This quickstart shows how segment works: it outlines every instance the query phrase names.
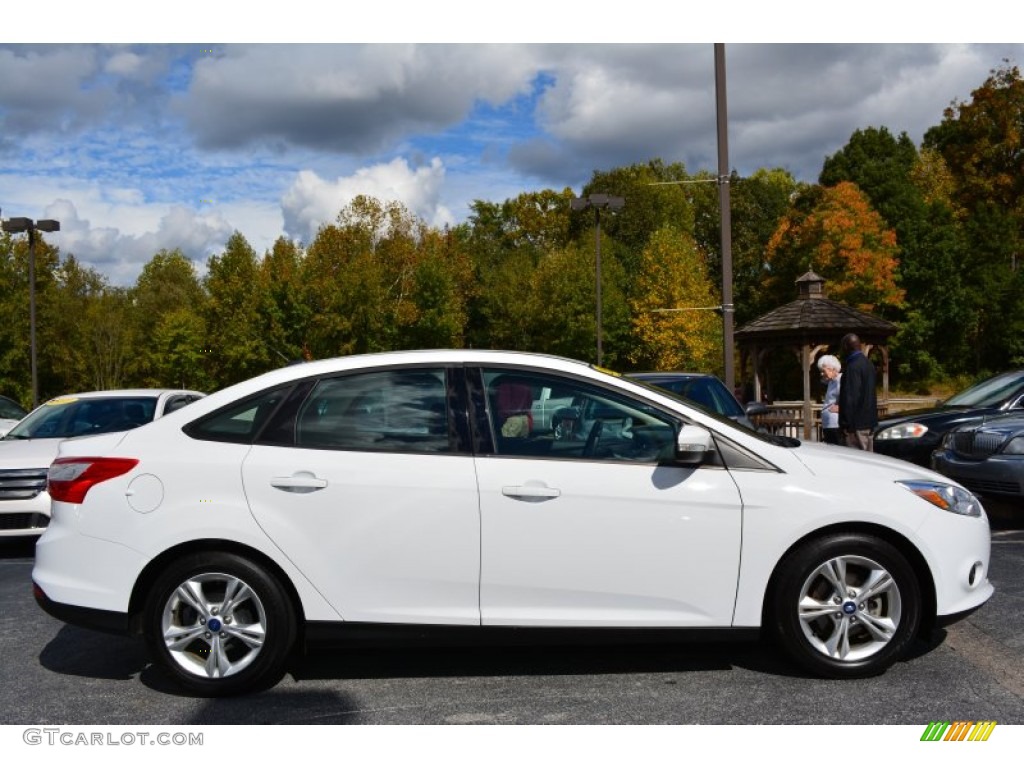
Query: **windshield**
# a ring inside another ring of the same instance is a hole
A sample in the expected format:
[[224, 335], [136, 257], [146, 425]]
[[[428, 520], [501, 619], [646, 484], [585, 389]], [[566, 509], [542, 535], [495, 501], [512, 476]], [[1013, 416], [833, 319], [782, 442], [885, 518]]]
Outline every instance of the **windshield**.
[[698, 376], [689, 377], [677, 376], [644, 376], [636, 379], [669, 391], [701, 406], [706, 410], [732, 418], [741, 417], [745, 414], [737, 400], [720, 381], [712, 377]]
[[0, 418], [7, 419], [19, 420], [25, 416], [26, 412], [18, 405], [12, 401], [4, 397], [0, 397]]
[[1001, 405], [1024, 386], [1024, 373], [1018, 371], [997, 376], [970, 387], [947, 400], [943, 405], [950, 406], [996, 407]]
[[153, 420], [156, 407], [156, 397], [94, 397], [81, 399], [74, 397], [55, 398], [43, 404], [13, 428], [3, 439], [7, 440], [28, 439], [63, 438], [127, 430]]
[[[627, 376], [635, 383], [655, 390], [663, 395], [667, 394], [703, 412], [716, 419], [770, 444], [786, 447], [797, 447], [802, 444], [800, 440], [783, 435], [772, 434], [763, 429], [752, 430], [744, 422], [732, 418], [696, 399], [688, 392], [684, 394], [676, 390], [682, 389], [682, 377], [663, 377], [637, 374]], [[686, 380], [687, 386], [695, 381], [707, 381], [718, 385], [715, 389], [721, 393], [722, 409], [728, 411], [730, 402], [738, 415], [746, 415], [736, 399], [730, 395], [725, 385], [716, 379], [705, 377], [694, 377]]]

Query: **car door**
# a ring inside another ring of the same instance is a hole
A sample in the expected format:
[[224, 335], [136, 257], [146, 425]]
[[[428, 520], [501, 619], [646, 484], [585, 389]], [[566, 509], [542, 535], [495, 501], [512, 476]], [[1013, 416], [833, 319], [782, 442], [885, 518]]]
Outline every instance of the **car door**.
[[252, 512], [263, 529], [346, 620], [368, 622], [478, 624], [479, 512], [474, 464], [467, 446], [463, 444], [447, 401], [452, 391], [444, 367], [376, 370], [331, 377], [306, 384], [308, 394], [293, 395], [277, 406], [243, 464], [242, 475]]
[[[739, 566], [742, 505], [737, 488], [728, 470], [714, 466], [694, 468], [672, 464], [678, 419], [627, 393], [547, 372], [486, 367], [471, 374], [474, 427], [480, 435], [476, 463], [481, 509], [481, 618], [484, 625], [559, 626], [651, 626], [710, 627], [731, 625]], [[533, 424], [525, 434], [513, 414], [501, 412], [503, 386], [572, 391], [577, 408], [590, 419], [585, 435], [568, 428], [556, 436], [548, 426]]]

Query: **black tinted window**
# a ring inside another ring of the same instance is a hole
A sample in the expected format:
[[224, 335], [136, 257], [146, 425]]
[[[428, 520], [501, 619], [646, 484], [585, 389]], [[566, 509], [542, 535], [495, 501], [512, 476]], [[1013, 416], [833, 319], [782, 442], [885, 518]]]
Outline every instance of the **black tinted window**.
[[446, 402], [446, 379], [444, 369], [412, 369], [375, 371], [328, 379], [320, 381], [300, 408], [296, 423], [296, 445], [300, 447], [355, 451], [448, 452], [452, 446]]
[[248, 443], [252, 442], [291, 389], [291, 385], [268, 391], [236, 403], [188, 425], [185, 429], [186, 434], [197, 439], [225, 442]]

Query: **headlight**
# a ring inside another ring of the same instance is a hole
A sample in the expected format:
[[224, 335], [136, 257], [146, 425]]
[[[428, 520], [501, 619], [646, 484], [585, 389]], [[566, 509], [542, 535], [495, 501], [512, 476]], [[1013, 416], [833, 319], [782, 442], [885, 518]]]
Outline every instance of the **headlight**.
[[1018, 436], [1010, 440], [1008, 444], [1003, 448], [1002, 453], [1005, 455], [1024, 455], [1024, 436]]
[[897, 482], [908, 490], [943, 510], [971, 517], [981, 517], [982, 506], [976, 497], [968, 491], [958, 486], [938, 482], [911, 480]]
[[921, 437], [928, 431], [928, 427], [920, 423], [909, 422], [886, 428], [877, 433], [875, 439], [882, 440], [917, 439]]

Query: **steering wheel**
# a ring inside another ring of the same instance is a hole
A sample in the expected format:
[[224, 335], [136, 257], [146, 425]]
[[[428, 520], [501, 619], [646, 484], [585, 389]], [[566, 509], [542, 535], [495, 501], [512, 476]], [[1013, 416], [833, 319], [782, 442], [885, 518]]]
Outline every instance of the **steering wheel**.
[[589, 432], [583, 450], [583, 457], [594, 457], [597, 445], [604, 427], [603, 421], [599, 419], [594, 422]]

